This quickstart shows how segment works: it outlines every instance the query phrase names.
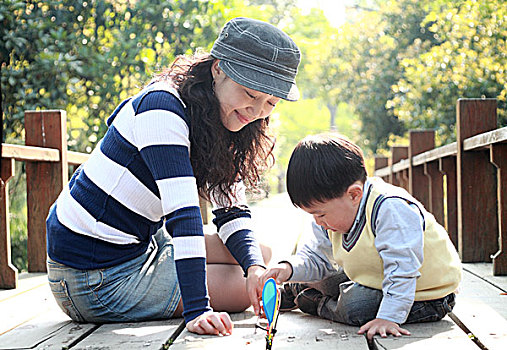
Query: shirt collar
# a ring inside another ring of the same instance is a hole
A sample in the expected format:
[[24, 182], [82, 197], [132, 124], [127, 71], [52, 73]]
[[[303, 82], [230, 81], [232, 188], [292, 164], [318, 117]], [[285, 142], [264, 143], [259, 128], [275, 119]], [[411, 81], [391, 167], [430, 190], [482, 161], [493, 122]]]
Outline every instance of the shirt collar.
[[363, 186], [363, 193], [357, 213], [352, 226], [348, 233], [353, 232], [361, 218], [361, 214], [366, 203], [367, 196], [370, 186], [371, 188], [371, 183], [368, 177]]

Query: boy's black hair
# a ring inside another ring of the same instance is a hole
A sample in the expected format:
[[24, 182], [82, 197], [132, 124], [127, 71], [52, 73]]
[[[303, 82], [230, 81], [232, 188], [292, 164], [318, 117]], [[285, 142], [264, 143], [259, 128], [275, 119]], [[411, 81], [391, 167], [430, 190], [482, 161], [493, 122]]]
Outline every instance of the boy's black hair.
[[364, 183], [367, 177], [362, 150], [356, 145], [338, 134], [320, 134], [307, 137], [300, 141], [294, 150], [289, 161], [287, 173], [287, 190], [293, 204], [298, 207], [308, 207], [329, 200], [343, 196], [348, 187], [358, 180]]

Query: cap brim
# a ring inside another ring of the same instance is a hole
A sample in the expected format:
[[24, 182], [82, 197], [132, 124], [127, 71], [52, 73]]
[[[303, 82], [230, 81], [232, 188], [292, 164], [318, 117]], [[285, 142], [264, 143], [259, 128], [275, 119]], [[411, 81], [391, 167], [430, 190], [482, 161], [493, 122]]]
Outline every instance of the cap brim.
[[278, 78], [266, 73], [248, 68], [232, 62], [224, 60], [220, 60], [219, 65], [226, 75], [237, 83], [251, 89], [272, 95], [288, 101], [297, 101], [300, 97], [299, 91], [295, 83], [286, 81]]

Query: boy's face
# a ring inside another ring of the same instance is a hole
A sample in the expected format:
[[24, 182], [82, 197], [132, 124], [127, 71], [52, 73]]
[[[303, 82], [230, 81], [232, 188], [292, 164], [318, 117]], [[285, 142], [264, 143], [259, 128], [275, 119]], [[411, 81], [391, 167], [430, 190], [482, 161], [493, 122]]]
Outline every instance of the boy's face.
[[306, 212], [313, 216], [317, 224], [327, 229], [343, 234], [349, 232], [352, 226], [359, 207], [363, 192], [362, 189], [364, 185], [360, 182], [356, 182], [348, 188], [343, 196], [322, 202], [318, 202], [308, 207], [300, 207]]

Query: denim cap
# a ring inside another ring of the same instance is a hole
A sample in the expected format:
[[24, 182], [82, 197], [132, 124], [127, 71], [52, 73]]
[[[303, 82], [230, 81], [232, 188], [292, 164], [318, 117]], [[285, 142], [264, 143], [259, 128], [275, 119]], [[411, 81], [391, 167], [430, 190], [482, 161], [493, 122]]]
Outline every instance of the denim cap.
[[219, 66], [227, 76], [237, 83], [251, 89], [272, 95], [290, 101], [297, 101], [300, 95], [295, 80], [300, 59], [300, 50], [288, 35], [274, 26], [265, 22], [248, 18], [239, 17], [233, 19], [226, 23], [211, 50], [211, 55], [220, 60]]

